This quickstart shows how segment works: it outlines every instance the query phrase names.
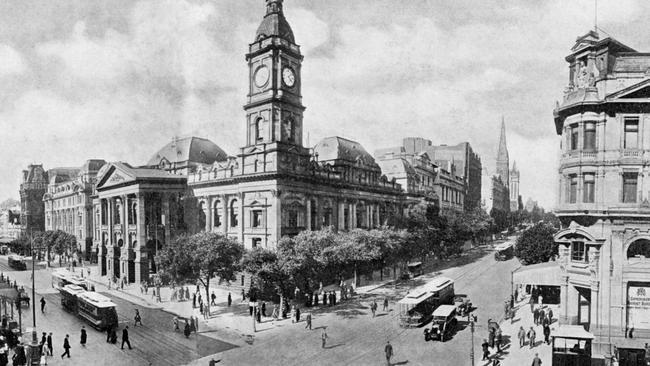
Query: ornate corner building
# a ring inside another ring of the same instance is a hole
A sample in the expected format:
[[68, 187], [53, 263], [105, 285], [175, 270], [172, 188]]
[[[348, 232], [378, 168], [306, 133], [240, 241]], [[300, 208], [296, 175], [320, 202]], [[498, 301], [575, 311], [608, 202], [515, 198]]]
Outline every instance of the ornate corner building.
[[612, 38], [601, 39], [597, 33], [592, 31], [578, 38], [566, 60], [569, 65], [569, 83], [564, 94], [564, 99], [554, 111], [556, 132], [561, 138], [561, 155], [558, 174], [558, 203], [555, 211], [565, 228], [554, 236], [559, 246], [559, 263], [562, 276], [561, 301], [561, 323], [581, 324], [596, 336], [594, 352], [601, 355], [612, 352], [612, 345], [622, 350], [641, 349], [650, 336], [650, 159], [650, 54], [638, 52]]

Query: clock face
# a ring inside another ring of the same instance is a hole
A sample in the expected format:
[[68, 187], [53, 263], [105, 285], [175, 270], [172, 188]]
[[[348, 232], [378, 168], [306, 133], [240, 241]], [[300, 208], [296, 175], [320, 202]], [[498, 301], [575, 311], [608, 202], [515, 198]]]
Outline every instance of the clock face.
[[295, 83], [295, 75], [294, 71], [290, 68], [289, 67], [285, 67], [282, 72], [282, 78], [285, 85], [289, 87], [293, 87]]
[[269, 79], [270, 74], [267, 66], [264, 65], [256, 69], [254, 76], [254, 81], [256, 86], [258, 87], [262, 87], [266, 85]]

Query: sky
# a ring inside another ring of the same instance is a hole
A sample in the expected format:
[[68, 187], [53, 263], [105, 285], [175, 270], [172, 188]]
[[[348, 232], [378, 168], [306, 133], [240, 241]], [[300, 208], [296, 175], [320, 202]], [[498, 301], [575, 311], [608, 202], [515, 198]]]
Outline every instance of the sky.
[[[554, 131], [552, 110], [568, 82], [568, 66], [564, 60], [577, 38], [594, 28], [594, 0], [499, 1], [284, 0], [284, 11], [304, 56], [302, 75], [305, 141], [312, 145], [324, 137], [337, 135], [358, 141], [369, 151], [399, 145], [404, 136], [422, 136], [442, 145], [469, 141], [488, 170], [494, 170], [501, 118], [505, 119], [511, 164], [514, 159], [521, 173], [520, 192], [525, 202], [529, 196], [548, 209], [555, 205], [559, 140]], [[233, 156], [245, 142], [245, 115], [242, 108], [246, 100], [248, 72], [244, 56], [265, 11], [265, 0], [102, 0], [3, 0], [0, 4], [0, 135], [5, 157], [0, 167], [0, 199], [17, 197], [22, 171], [31, 163], [43, 164], [46, 169], [62, 166], [81, 166], [87, 158], [143, 164], [173, 137], [194, 135], [209, 138]], [[650, 32], [650, 2], [639, 0], [599, 0], [597, 14], [601, 37], [610, 36], [639, 51], [650, 51], [650, 38], [641, 36]]]

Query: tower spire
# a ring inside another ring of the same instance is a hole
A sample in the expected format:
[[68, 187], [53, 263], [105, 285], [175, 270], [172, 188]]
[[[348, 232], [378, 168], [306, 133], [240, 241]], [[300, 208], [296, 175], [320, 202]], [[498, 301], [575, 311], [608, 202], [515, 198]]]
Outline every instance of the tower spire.
[[497, 169], [497, 173], [505, 184], [508, 184], [509, 180], [509, 156], [508, 152], [506, 139], [505, 120], [502, 115], [502, 119], [500, 135], [496, 165]]

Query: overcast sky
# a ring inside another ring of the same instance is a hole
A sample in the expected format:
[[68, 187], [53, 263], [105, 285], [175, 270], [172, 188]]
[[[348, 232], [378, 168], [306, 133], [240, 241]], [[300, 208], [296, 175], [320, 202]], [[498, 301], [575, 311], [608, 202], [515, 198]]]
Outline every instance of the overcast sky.
[[[306, 107], [304, 126], [312, 145], [325, 136], [338, 135], [359, 141], [369, 152], [382, 147], [398, 145], [404, 136], [421, 136], [446, 145], [468, 140], [490, 170], [494, 168], [501, 115], [505, 117], [511, 163], [515, 159], [521, 172], [521, 195], [538, 200], [546, 209], [554, 206], [557, 181], [556, 174], [559, 140], [554, 131], [552, 111], [569, 77], [564, 58], [576, 39], [594, 26], [594, 0], [507, 1], [285, 0], [284, 11], [305, 56], [303, 67], [303, 102]], [[143, 164], [174, 136], [198, 135], [212, 140], [233, 156], [245, 142], [245, 115], [242, 109], [246, 96], [248, 68], [243, 57], [265, 12], [265, 0], [161, 0], [149, 1], [103, 0], [4, 0], [0, 2], [0, 133], [5, 158], [0, 166], [0, 199], [18, 196], [21, 170], [31, 163], [43, 163], [46, 169], [58, 166], [80, 166], [88, 158]], [[638, 50], [650, 50], [649, 19], [650, 2], [642, 0], [599, 0], [598, 25], [618, 40]]]

